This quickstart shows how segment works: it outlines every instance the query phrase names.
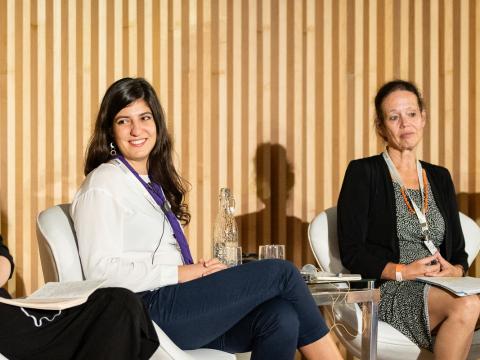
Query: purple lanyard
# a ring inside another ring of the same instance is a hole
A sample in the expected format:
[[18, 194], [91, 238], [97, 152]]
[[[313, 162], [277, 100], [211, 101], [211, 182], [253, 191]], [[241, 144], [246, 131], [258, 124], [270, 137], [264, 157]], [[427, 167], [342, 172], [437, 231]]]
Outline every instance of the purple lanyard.
[[193, 264], [193, 260], [189, 248], [187, 241], [180, 224], [174, 213], [172, 211], [170, 205], [166, 200], [161, 186], [152, 182], [150, 186], [144, 181], [123, 156], [119, 155], [117, 157], [131, 172], [140, 182], [142, 184], [162, 210], [167, 218], [173, 230], [175, 237], [180, 248], [182, 257], [185, 264]]

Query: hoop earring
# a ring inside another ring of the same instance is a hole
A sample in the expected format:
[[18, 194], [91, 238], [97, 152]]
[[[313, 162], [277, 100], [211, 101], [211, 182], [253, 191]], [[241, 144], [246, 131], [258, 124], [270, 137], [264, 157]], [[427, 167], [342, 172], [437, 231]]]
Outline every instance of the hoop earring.
[[117, 154], [115, 146], [113, 142], [111, 142], [110, 145], [110, 155], [112, 156], [116, 156]]

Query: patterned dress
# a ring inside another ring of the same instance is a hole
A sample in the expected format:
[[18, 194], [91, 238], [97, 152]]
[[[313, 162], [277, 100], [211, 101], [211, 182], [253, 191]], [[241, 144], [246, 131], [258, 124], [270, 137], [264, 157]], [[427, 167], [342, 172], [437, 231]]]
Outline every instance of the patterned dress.
[[[389, 324], [398, 330], [419, 346], [432, 351], [433, 347], [428, 315], [428, 306], [427, 297], [430, 286], [416, 281], [387, 281], [380, 286], [381, 298], [379, 309], [379, 319]], [[410, 213], [401, 193], [400, 186], [394, 182], [397, 225], [397, 235], [399, 240], [400, 258], [400, 263], [407, 264], [431, 254], [423, 243], [419, 221], [415, 213]], [[429, 183], [428, 187], [428, 203], [427, 220], [429, 228], [429, 237], [438, 248], [443, 241], [445, 230], [445, 222], [436, 204]], [[423, 204], [420, 190], [408, 190], [410, 196], [420, 208]]]

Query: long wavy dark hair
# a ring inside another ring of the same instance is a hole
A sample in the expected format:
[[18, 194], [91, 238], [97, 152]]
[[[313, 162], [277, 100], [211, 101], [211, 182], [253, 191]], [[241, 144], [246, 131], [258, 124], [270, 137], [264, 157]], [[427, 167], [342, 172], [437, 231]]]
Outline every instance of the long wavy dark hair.
[[86, 158], [84, 172], [86, 176], [101, 164], [107, 162], [113, 158], [110, 152], [110, 143], [114, 142], [112, 126], [115, 115], [124, 108], [136, 100], [143, 99], [147, 104], [152, 112], [156, 127], [157, 139], [154, 147], [149, 155], [147, 165], [149, 176], [151, 180], [161, 185], [175, 215], [184, 225], [189, 223], [190, 215], [187, 205], [184, 201], [187, 190], [185, 181], [177, 172], [173, 164], [172, 155], [172, 141], [166, 127], [164, 111], [152, 86], [144, 78], [123, 78], [113, 83], [107, 90], [102, 100], [96, 120], [94, 132], [90, 140], [86, 153]]

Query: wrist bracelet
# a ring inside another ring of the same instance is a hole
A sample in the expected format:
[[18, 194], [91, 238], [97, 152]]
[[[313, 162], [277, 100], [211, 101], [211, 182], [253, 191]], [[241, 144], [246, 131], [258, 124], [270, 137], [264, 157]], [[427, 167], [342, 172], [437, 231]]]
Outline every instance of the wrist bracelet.
[[405, 266], [405, 264], [396, 264], [395, 269], [395, 277], [396, 281], [403, 281], [403, 277], [402, 272]]

